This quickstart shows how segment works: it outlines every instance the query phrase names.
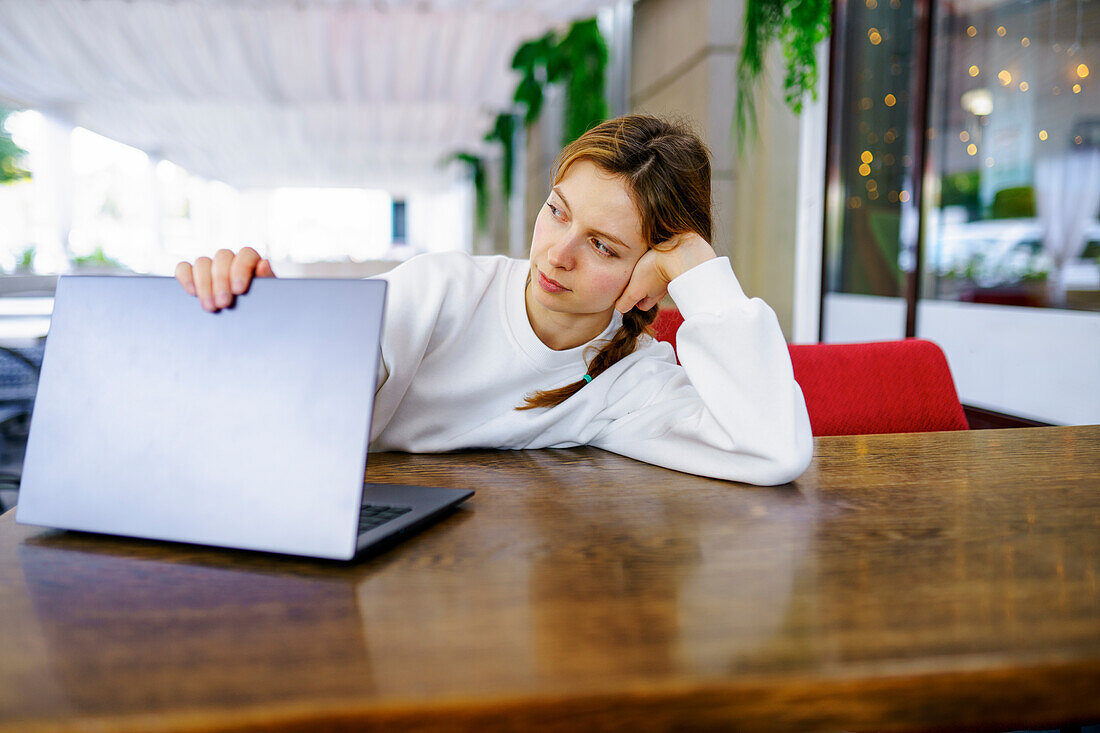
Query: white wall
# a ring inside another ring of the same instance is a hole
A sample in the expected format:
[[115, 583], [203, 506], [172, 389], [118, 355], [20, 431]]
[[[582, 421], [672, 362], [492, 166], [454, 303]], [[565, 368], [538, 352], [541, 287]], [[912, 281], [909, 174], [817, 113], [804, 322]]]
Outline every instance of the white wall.
[[1100, 424], [1100, 313], [936, 301], [919, 301], [917, 315], [917, 336], [935, 341], [946, 353], [961, 401], [965, 404], [1057, 424]]
[[825, 296], [823, 313], [825, 328], [822, 340], [827, 343], [854, 343], [871, 341], [900, 339], [904, 337], [906, 308], [904, 299], [841, 293], [829, 293]]

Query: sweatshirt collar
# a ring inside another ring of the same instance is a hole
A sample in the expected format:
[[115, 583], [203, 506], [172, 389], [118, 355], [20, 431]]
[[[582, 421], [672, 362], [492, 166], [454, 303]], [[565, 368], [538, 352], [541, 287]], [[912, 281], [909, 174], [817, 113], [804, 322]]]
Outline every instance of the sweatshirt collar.
[[[596, 342], [610, 339], [622, 324], [622, 315], [615, 311], [608, 327], [595, 339], [576, 347], [560, 351], [551, 349], [540, 340], [531, 327], [526, 311], [525, 292], [530, 263], [525, 260], [512, 260], [507, 286], [504, 290], [505, 301], [502, 305], [508, 329], [518, 347], [531, 361], [536, 368], [547, 371], [564, 368], [585, 369], [585, 351]], [[584, 373], [578, 372], [577, 379]]]

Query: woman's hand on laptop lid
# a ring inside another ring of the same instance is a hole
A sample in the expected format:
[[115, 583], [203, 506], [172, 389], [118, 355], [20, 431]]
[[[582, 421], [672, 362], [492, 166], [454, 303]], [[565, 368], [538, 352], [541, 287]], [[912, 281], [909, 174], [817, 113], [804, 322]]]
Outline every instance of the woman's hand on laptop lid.
[[200, 257], [193, 263], [181, 262], [176, 266], [175, 276], [185, 291], [198, 298], [203, 309], [212, 312], [231, 306], [235, 296], [246, 293], [254, 277], [275, 277], [270, 261], [261, 257], [256, 250], [250, 247], [245, 247], [235, 254], [229, 249], [220, 249], [212, 258]]

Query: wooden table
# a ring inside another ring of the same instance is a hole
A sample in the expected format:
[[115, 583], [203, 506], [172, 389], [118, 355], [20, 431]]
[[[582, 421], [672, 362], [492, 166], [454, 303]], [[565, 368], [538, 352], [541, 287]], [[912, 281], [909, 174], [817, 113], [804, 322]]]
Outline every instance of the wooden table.
[[847, 729], [1018, 728], [1100, 721], [1100, 426], [818, 439], [815, 463], [795, 485], [764, 489], [695, 478], [590, 449], [374, 457], [370, 479], [477, 488], [475, 499], [439, 525], [382, 554], [349, 565], [35, 529], [15, 525], [10, 511], [0, 519], [0, 730], [82, 729], [140, 731], [280, 729], [475, 730], [530, 728], [549, 730]]

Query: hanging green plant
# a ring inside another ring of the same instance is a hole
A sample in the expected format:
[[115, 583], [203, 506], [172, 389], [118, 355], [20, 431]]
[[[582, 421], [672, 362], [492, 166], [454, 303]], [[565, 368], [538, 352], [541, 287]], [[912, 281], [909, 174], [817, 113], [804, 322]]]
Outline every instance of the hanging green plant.
[[756, 133], [755, 91], [761, 75], [764, 71], [767, 52], [773, 42], [779, 42], [784, 56], [785, 70], [784, 86], [786, 104], [797, 114], [801, 113], [803, 97], [809, 92], [815, 100], [818, 70], [815, 52], [816, 45], [829, 36], [831, 21], [831, 0], [747, 0], [744, 21], [744, 39], [738, 67], [738, 87], [734, 122], [739, 148], [743, 147], [745, 140]]
[[609, 116], [609, 109], [605, 95], [605, 82], [608, 59], [608, 50], [595, 18], [575, 21], [561, 38], [553, 32], [521, 44], [513, 56], [512, 68], [521, 73], [513, 98], [525, 111], [524, 118], [526, 127], [535, 123], [541, 115], [546, 84], [562, 82], [565, 86], [565, 105], [562, 145], [566, 145]]
[[20, 159], [26, 155], [26, 151], [16, 145], [4, 127], [4, 123], [12, 111], [0, 107], [0, 183], [7, 183], [30, 178], [30, 173], [18, 164]]
[[457, 152], [444, 159], [444, 164], [457, 161], [465, 164], [471, 176], [475, 193], [475, 226], [477, 232], [482, 233], [487, 231], [488, 224], [489, 196], [484, 162], [480, 156], [467, 152]]
[[512, 179], [514, 160], [514, 146], [516, 117], [512, 113], [502, 112], [496, 116], [493, 126], [489, 132], [484, 136], [485, 141], [499, 143], [503, 148], [502, 163], [502, 185], [505, 201], [510, 198], [512, 190]]
[[[571, 142], [593, 126], [607, 118], [609, 111], [604, 92], [608, 50], [594, 18], [574, 22], [562, 37], [553, 31], [520, 44], [513, 56], [511, 67], [521, 74], [513, 95], [514, 102], [523, 113], [523, 125], [529, 127], [537, 121], [542, 113], [546, 86], [551, 83], [564, 83], [566, 91], [563, 132], [563, 146]], [[505, 201], [510, 199], [513, 187], [515, 131], [520, 118], [511, 112], [501, 112], [494, 119], [492, 126], [483, 139], [502, 146], [502, 191]], [[477, 230], [484, 233], [488, 229], [489, 195], [484, 159], [469, 152], [457, 152], [444, 161], [460, 160], [470, 167], [474, 181], [477, 211]]]
[[529, 126], [535, 123], [541, 114], [543, 102], [543, 90], [551, 75], [560, 73], [558, 67], [555, 36], [552, 31], [539, 38], [527, 41], [520, 45], [513, 56], [511, 68], [521, 73], [521, 77], [514, 92], [514, 101], [525, 109], [525, 125]]
[[558, 50], [562, 60], [561, 66], [565, 71], [566, 95], [563, 146], [568, 144], [582, 135], [590, 128], [603, 121], [609, 116], [609, 107], [606, 100], [605, 85], [608, 49], [596, 22], [593, 18], [573, 23], [566, 35], [558, 44]]

